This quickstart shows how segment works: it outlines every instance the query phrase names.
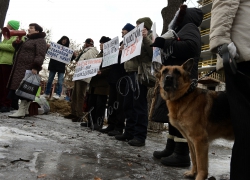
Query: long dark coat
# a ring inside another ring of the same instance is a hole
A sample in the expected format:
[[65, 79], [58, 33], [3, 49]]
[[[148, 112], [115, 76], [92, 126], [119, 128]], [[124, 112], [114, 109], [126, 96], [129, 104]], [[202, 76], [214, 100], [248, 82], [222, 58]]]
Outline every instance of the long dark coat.
[[17, 54], [16, 54], [13, 66], [9, 80], [7, 87], [12, 90], [17, 90], [21, 82], [25, 75], [26, 70], [30, 70], [35, 69], [39, 72], [42, 68], [42, 65], [45, 58], [46, 50], [47, 52], [47, 47], [46, 42], [44, 38], [47, 35], [43, 32], [39, 33], [37, 33], [29, 35], [27, 35], [28, 39], [20, 45], [20, 44], [13, 43], [13, 45], [17, 50]]

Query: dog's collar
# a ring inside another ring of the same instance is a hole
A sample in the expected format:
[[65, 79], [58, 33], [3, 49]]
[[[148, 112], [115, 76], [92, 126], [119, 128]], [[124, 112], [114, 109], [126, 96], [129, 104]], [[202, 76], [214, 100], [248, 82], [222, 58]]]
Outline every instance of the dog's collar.
[[189, 94], [190, 93], [194, 91], [198, 84], [198, 80], [196, 79], [192, 79], [192, 81], [189, 88], [185, 94], [184, 95], [184, 96]]

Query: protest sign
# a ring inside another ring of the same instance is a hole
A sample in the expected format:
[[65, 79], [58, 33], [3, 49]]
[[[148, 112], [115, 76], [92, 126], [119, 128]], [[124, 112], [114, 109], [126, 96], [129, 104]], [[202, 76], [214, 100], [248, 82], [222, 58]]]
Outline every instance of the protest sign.
[[76, 64], [75, 72], [73, 77], [73, 81], [78, 80], [80, 80], [88, 78], [95, 76], [100, 68], [101, 62], [102, 62], [102, 58], [93, 58], [95, 59], [84, 60], [78, 61], [77, 66]]
[[131, 59], [132, 58], [141, 54], [141, 46], [143, 38], [142, 35], [142, 31], [144, 27], [144, 23], [141, 23], [141, 24], [125, 35], [123, 40], [124, 48], [122, 51], [121, 63], [122, 63]]
[[61, 62], [67, 64], [69, 64], [71, 60], [73, 54], [73, 50], [69, 48], [53, 42], [51, 42], [50, 45], [50, 47], [47, 52], [46, 56], [53, 59]]
[[118, 36], [109, 41], [103, 44], [103, 58], [102, 67], [106, 67], [111, 65], [113, 64], [117, 64], [118, 62], [119, 46], [119, 40]]
[[[160, 48], [156, 47], [153, 47], [153, 53], [152, 62], [157, 62], [161, 64], [162, 64], [161, 55], [161, 53]], [[156, 37], [157, 37], [156, 30], [156, 23], [154, 23], [153, 26], [153, 37], [152, 42], [154, 42]]]

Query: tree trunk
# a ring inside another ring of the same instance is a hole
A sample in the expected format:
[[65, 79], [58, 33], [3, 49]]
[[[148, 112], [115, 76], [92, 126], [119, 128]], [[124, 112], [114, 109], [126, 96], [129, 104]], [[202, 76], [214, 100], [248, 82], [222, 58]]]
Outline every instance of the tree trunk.
[[163, 27], [162, 34], [166, 33], [168, 30], [168, 26], [171, 21], [174, 17], [176, 12], [179, 8], [181, 4], [182, 4], [187, 0], [168, 0], [168, 6], [163, 8], [161, 12], [163, 20]]
[[[0, 26], [1, 30], [3, 26], [4, 28], [4, 23], [8, 9], [10, 0], [0, 0]], [[1, 40], [2, 33], [0, 33], [0, 38]]]

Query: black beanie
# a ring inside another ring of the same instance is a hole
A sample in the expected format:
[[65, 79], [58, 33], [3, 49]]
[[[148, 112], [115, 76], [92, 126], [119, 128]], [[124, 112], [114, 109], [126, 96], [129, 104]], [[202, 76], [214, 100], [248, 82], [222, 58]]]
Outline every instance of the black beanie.
[[99, 42], [101, 43], [105, 43], [111, 40], [111, 38], [104, 36], [102, 36]]

